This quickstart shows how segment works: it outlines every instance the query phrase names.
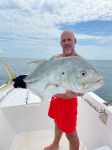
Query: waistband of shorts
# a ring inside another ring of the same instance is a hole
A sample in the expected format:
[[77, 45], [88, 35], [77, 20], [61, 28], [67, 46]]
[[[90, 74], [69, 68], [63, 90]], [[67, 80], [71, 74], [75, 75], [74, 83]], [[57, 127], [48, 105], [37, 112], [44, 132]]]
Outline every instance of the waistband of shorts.
[[78, 97], [68, 98], [61, 98], [54, 95], [52, 98], [57, 100], [61, 100], [68, 101], [69, 100], [74, 101], [75, 100], [76, 102], [77, 98]]

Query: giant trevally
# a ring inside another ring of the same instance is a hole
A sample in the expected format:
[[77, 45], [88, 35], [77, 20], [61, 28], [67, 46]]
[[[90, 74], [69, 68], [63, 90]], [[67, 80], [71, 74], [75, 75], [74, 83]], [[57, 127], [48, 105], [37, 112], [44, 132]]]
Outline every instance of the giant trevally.
[[59, 93], [65, 93], [67, 89], [71, 90], [77, 93], [84, 93], [97, 90], [98, 89], [103, 86], [103, 81], [102, 77], [96, 69], [87, 61], [84, 58], [80, 57], [63, 57], [61, 58], [56, 58], [47, 60], [41, 59], [36, 60], [35, 62], [37, 65], [33, 72], [26, 76], [27, 75], [21, 75], [18, 77], [14, 74], [11, 68], [5, 62], [1, 61], [0, 61], [4, 66], [7, 72], [9, 77], [9, 81], [7, 81], [7, 83], [0, 87], [0, 92], [12, 86], [17, 87], [29, 88], [33, 90], [42, 100], [45, 99], [47, 100], [49, 98], [53, 95]]
[[48, 60], [38, 60], [34, 62], [38, 65], [33, 72], [28, 75], [24, 80], [25, 84], [26, 82], [26, 87], [31, 89], [42, 99], [50, 98], [53, 95], [59, 93], [65, 93], [67, 89], [71, 90], [77, 93], [84, 93], [97, 90], [98, 89], [103, 86], [103, 81], [102, 77], [96, 69], [87, 61], [84, 58], [80, 57], [64, 57], [60, 58], [56, 58]]

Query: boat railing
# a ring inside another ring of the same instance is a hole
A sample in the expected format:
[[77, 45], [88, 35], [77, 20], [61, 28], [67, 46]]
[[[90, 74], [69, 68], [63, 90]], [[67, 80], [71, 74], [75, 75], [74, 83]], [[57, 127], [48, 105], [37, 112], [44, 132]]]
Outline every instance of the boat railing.
[[14, 90], [14, 87], [13, 87], [7, 91], [6, 92], [0, 99], [0, 103], [1, 102]]

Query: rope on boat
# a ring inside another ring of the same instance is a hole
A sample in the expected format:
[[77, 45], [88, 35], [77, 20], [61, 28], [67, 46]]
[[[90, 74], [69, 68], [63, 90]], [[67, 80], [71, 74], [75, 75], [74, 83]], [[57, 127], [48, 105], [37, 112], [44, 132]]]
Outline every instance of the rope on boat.
[[29, 103], [29, 96], [30, 90], [34, 95], [39, 96], [35, 91], [30, 88], [28, 88], [27, 91], [25, 99], [25, 104], [28, 105], [37, 104], [41, 104], [41, 102], [37, 102]]
[[26, 97], [25, 96], [25, 100], [26, 106], [28, 104], [29, 96], [29, 90], [27, 90]]
[[104, 103], [104, 104], [108, 106], [112, 106], [112, 100], [109, 101]]

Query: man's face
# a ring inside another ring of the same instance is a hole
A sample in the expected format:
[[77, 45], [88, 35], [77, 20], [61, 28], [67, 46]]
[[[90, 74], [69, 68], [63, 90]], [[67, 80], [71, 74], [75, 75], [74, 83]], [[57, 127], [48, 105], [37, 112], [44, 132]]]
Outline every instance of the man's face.
[[62, 47], [63, 51], [63, 53], [67, 56], [69, 56], [73, 54], [74, 52], [74, 45], [76, 41], [75, 38], [71, 33], [66, 32], [62, 34], [60, 43]]

